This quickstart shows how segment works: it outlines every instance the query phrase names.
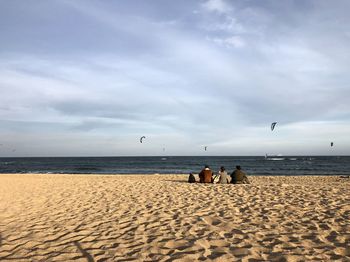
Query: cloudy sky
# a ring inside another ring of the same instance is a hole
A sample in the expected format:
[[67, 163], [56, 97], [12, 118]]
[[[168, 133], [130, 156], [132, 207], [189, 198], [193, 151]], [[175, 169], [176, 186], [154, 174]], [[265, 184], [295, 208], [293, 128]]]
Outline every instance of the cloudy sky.
[[[112, 156], [135, 155], [249, 155], [281, 154], [288, 155], [319, 154], [350, 154], [350, 15], [350, 0], [306, 0], [283, 1], [217, 0], [201, 1], [179, 0], [86, 1], [42, 0], [0, 0], [0, 156]], [[272, 133], [270, 123], [279, 122]], [[144, 143], [139, 143], [139, 137], [146, 136]]]

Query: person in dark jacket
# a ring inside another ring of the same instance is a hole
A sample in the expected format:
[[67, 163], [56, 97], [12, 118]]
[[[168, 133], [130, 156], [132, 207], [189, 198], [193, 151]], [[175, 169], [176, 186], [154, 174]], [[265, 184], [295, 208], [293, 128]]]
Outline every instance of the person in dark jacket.
[[188, 182], [191, 183], [196, 183], [196, 181], [195, 177], [191, 172], [189, 175]]
[[238, 165], [235, 170], [231, 173], [231, 184], [249, 184], [249, 181], [246, 175], [242, 170], [241, 172], [241, 167]]
[[204, 169], [199, 173], [199, 182], [202, 183], [213, 183], [213, 172], [209, 167], [207, 164]]

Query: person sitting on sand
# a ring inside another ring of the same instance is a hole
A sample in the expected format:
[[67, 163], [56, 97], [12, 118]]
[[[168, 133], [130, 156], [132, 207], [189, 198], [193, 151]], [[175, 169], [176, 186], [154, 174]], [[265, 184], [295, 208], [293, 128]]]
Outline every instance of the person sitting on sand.
[[226, 171], [225, 170], [224, 166], [221, 166], [220, 169], [219, 173], [218, 171], [219, 179], [218, 183], [221, 184], [228, 184], [229, 182], [228, 175]]
[[204, 169], [199, 173], [199, 182], [202, 183], [212, 183], [213, 181], [213, 173], [211, 169], [210, 169], [208, 165], [206, 165]]
[[231, 176], [231, 184], [249, 184], [249, 181], [246, 175], [242, 170], [241, 172], [241, 168], [238, 164], [236, 167], [236, 170], [233, 171], [230, 176]]
[[196, 181], [195, 177], [191, 172], [189, 175], [188, 182], [191, 183], [196, 183]]

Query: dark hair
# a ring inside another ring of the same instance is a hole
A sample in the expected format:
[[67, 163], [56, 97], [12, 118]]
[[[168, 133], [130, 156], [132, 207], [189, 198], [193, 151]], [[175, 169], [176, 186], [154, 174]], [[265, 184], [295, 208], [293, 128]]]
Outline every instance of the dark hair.
[[209, 168], [209, 166], [207, 165], [205, 165], [205, 168]]
[[220, 170], [225, 170], [225, 168], [226, 167], [222, 166], [221, 165]]
[[237, 164], [236, 169], [240, 170], [242, 168], [240, 167], [242, 166], [238, 165]]

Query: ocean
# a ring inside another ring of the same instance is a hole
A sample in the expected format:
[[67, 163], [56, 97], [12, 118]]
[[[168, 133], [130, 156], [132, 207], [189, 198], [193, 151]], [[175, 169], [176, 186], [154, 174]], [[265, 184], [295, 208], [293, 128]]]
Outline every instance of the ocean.
[[280, 156], [276, 157], [250, 156], [155, 156], [153, 157], [37, 157], [15, 158], [0, 158], [0, 173], [38, 173], [42, 174], [49, 173], [90, 174], [180, 174], [197, 173], [202, 169], [204, 165], [209, 165], [213, 171], [218, 171], [220, 166], [224, 166], [228, 172], [233, 172], [235, 165], [241, 165], [243, 171], [250, 175], [350, 175], [350, 156]]

